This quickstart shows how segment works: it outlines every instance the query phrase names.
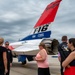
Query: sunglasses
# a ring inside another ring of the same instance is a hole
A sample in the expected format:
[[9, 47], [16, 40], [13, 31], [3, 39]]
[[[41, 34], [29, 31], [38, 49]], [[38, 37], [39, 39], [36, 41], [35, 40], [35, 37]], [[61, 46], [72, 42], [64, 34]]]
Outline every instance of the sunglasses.
[[8, 45], [10, 44], [6, 44], [4, 45]]

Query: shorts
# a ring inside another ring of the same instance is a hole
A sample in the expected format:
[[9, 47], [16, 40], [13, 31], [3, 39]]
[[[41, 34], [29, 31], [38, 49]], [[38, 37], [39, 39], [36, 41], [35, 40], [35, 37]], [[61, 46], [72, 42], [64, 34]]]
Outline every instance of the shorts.
[[38, 75], [50, 75], [50, 72], [49, 67], [47, 68], [38, 68]]

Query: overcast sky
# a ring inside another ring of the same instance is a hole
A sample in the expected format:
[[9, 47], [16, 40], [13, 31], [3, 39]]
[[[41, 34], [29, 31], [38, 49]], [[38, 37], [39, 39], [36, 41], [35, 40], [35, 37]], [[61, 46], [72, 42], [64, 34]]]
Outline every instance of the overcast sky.
[[[53, 1], [55, 0], [0, 0], [0, 36], [4, 38], [6, 42], [7, 41], [8, 41], [12, 42], [17, 41], [22, 38], [28, 35], [31, 31], [34, 26], [42, 13], [48, 4], [52, 2]], [[61, 1], [60, 6], [56, 15], [54, 22], [52, 22], [51, 27], [52, 33], [51, 38], [53, 38], [60, 39], [63, 35], [67, 35], [69, 38], [74, 37], [75, 37], [75, 0], [62, 0], [62, 3]]]

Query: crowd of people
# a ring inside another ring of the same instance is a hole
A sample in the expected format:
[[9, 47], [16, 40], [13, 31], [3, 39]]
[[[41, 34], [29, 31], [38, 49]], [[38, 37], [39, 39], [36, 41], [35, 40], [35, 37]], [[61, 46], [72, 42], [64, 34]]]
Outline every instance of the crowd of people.
[[10, 75], [10, 66], [12, 66], [12, 63], [13, 59], [11, 50], [9, 48], [9, 43], [10, 42], [6, 41], [4, 46], [3, 47], [4, 40], [1, 36], [0, 38], [0, 75]]
[[[63, 42], [59, 44], [58, 49], [58, 58], [60, 62], [61, 69], [60, 70], [61, 75], [75, 75], [75, 38], [72, 38], [68, 39], [67, 36], [62, 36], [61, 41]], [[4, 46], [3, 47], [4, 40], [1, 36], [0, 39], [0, 75], [10, 75], [10, 66], [12, 66], [13, 57], [12, 56], [12, 52], [10, 48], [9, 47], [9, 43], [10, 42], [6, 41]], [[38, 70], [38, 75], [51, 75], [50, 72], [48, 60], [46, 49], [46, 47], [44, 43], [40, 43], [38, 47], [39, 47], [39, 51], [35, 57], [32, 58], [37, 62]]]
[[[60, 71], [61, 75], [75, 75], [75, 38], [71, 38], [68, 40], [67, 36], [62, 36], [61, 41], [63, 42], [59, 44], [58, 47], [58, 58], [60, 62], [60, 67], [61, 67]], [[47, 59], [47, 55], [46, 48], [44, 43], [40, 43], [39, 46], [39, 50], [40, 50], [36, 56], [35, 58], [34, 56], [34, 60], [37, 61], [38, 69], [38, 75], [52, 75], [50, 73], [49, 64]]]
[[68, 41], [67, 36], [63, 36], [62, 39], [62, 43], [59, 44], [58, 49], [59, 53], [58, 54], [58, 58], [60, 62], [61, 70], [60, 69], [61, 75], [75, 75], [75, 38], [70, 38]]

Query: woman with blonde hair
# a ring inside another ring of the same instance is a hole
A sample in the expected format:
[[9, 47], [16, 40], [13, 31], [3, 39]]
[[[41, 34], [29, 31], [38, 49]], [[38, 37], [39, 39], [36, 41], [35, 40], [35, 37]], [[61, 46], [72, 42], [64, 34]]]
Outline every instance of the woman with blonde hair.
[[63, 62], [62, 65], [64, 69], [65, 67], [64, 74], [65, 75], [75, 75], [75, 38], [70, 38], [67, 45], [68, 45], [68, 48], [72, 51], [69, 55]]
[[0, 39], [0, 75], [5, 75], [6, 74], [8, 70], [7, 69], [7, 59], [6, 48], [5, 48], [2, 46], [4, 41], [4, 40], [1, 36]]
[[48, 58], [47, 55], [46, 48], [44, 43], [40, 43], [39, 46], [39, 50], [40, 50], [34, 59], [36, 62], [37, 60], [38, 70], [38, 75], [50, 75], [49, 68], [49, 64], [47, 58]]

